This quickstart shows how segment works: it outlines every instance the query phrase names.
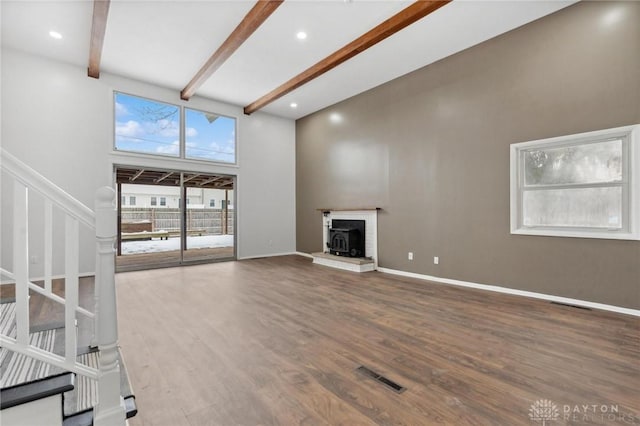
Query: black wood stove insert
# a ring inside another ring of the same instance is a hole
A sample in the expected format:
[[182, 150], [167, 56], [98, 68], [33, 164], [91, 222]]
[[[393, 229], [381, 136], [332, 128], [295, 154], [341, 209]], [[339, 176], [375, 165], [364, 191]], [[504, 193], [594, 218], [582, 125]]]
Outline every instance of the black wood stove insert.
[[331, 254], [340, 256], [355, 257], [365, 257], [365, 220], [353, 220], [333, 219], [329, 233], [329, 237], [327, 245]]

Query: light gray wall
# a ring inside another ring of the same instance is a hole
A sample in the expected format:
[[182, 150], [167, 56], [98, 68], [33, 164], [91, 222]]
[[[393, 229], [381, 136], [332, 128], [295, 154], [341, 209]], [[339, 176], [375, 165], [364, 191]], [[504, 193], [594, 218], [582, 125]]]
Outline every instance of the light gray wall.
[[[194, 96], [188, 103], [179, 100], [179, 90], [172, 90], [104, 73], [99, 80], [88, 78], [85, 69], [2, 48], [2, 147], [81, 201], [92, 207], [96, 189], [101, 186], [113, 186], [113, 164], [189, 170], [237, 175], [238, 258], [295, 252], [295, 126], [293, 121], [261, 113], [246, 116], [239, 107]], [[233, 167], [113, 152], [113, 94], [114, 90], [236, 117], [238, 121], [238, 167]], [[2, 265], [11, 265], [10, 211], [9, 206], [11, 189], [3, 178], [2, 194], [3, 214], [2, 235]], [[32, 207], [33, 225], [30, 242], [35, 252], [42, 251], [41, 225], [36, 215], [39, 206], [36, 199]], [[93, 271], [93, 242], [87, 235], [82, 248], [81, 271]], [[31, 276], [41, 276], [42, 264], [32, 264]]]
[[[297, 250], [305, 252], [321, 251], [321, 216], [316, 208], [382, 206], [379, 218], [379, 264], [383, 267], [441, 277], [514, 288], [640, 309], [640, 242], [510, 235], [509, 219], [509, 144], [518, 142], [640, 123], [640, 2], [582, 2], [561, 11], [297, 121], [296, 125], [297, 209]], [[407, 261], [408, 251], [414, 251], [415, 260]], [[440, 256], [440, 265], [433, 265], [433, 256]]]

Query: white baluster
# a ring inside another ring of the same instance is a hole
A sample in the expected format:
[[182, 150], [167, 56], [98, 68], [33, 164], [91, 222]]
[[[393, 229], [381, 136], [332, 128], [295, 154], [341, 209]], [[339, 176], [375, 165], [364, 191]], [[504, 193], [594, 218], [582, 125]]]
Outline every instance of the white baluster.
[[28, 285], [29, 279], [28, 275], [29, 265], [28, 234], [28, 189], [21, 183], [15, 180], [14, 185], [14, 219], [13, 241], [14, 251], [13, 256], [15, 284], [17, 340], [21, 345], [29, 345], [29, 294]]
[[94, 411], [94, 426], [125, 425], [125, 410], [124, 401], [120, 394], [120, 376], [117, 349], [117, 317], [115, 283], [114, 244], [116, 239], [117, 225], [117, 216], [114, 202], [115, 196], [115, 191], [107, 186], [97, 191], [95, 210], [96, 218], [96, 240], [97, 244], [96, 267], [96, 279], [99, 293], [98, 304], [99, 319], [98, 324], [98, 341], [100, 352], [98, 383], [99, 402]]
[[52, 269], [53, 261], [52, 263], [53, 253], [53, 204], [49, 199], [45, 199], [44, 212], [44, 287], [48, 293], [52, 293]]
[[76, 311], [78, 304], [79, 264], [79, 221], [67, 214], [65, 224], [65, 355], [67, 363], [74, 364], [76, 360], [77, 352]]

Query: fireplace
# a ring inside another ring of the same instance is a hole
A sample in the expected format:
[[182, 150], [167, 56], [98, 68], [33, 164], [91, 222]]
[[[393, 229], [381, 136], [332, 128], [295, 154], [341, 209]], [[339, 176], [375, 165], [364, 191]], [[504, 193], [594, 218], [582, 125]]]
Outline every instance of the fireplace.
[[[312, 253], [313, 263], [329, 267], [362, 273], [376, 270], [378, 266], [377, 221], [378, 207], [358, 209], [319, 209], [322, 213], [323, 252]], [[352, 249], [354, 249], [357, 257], [352, 257]]]
[[353, 220], [333, 219], [329, 231], [329, 238], [327, 244], [330, 253], [334, 255], [350, 257], [365, 257], [365, 220]]

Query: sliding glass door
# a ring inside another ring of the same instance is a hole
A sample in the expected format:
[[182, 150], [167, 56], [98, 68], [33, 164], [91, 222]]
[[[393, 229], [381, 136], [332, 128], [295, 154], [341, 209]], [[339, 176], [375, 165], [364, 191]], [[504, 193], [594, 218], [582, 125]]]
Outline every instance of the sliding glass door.
[[190, 186], [185, 186], [187, 203], [186, 210], [186, 242], [183, 255], [185, 260], [196, 260], [226, 258], [233, 256], [234, 248], [234, 218], [233, 189], [215, 189]]
[[118, 167], [116, 171], [118, 194], [118, 237], [116, 266], [118, 271], [146, 269], [221, 260], [235, 259], [235, 235], [234, 178], [230, 176], [163, 170], [150, 170], [142, 168]]

